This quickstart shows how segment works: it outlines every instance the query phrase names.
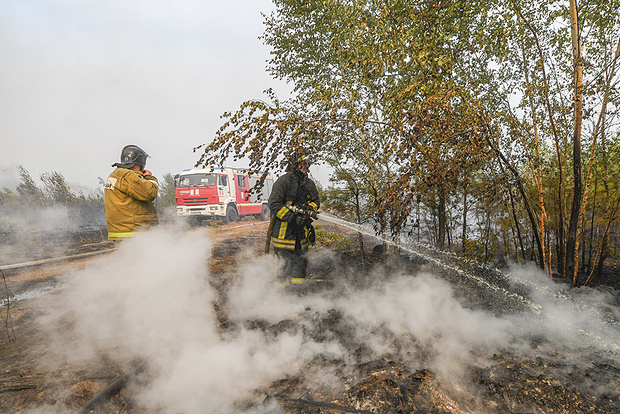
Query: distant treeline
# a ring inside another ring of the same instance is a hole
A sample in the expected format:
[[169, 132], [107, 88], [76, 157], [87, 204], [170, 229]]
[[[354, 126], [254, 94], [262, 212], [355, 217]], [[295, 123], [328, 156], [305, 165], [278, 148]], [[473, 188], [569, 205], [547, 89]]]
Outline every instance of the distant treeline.
[[[46, 172], [39, 175], [42, 186], [37, 184], [28, 171], [21, 164], [18, 168], [20, 180], [14, 191], [5, 187], [0, 191], [0, 234], [4, 235], [17, 232], [26, 231], [54, 230], [64, 228], [77, 228], [87, 226], [105, 226], [105, 220], [103, 186], [105, 182], [103, 178], [99, 177], [100, 186], [88, 195], [81, 191], [77, 193], [71, 190], [70, 186], [64, 176], [59, 172]], [[170, 217], [171, 210], [175, 205], [175, 196], [174, 179], [170, 173], [166, 173], [160, 181], [159, 195], [155, 204], [163, 218]]]

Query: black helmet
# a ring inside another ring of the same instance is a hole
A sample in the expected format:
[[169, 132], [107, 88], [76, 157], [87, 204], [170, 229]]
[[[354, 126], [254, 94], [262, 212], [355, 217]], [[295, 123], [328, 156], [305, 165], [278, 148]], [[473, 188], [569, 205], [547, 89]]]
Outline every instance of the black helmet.
[[298, 148], [294, 150], [289, 162], [289, 171], [296, 171], [298, 166], [304, 162], [308, 167], [312, 164], [312, 159], [303, 148]]
[[142, 166], [146, 166], [146, 161], [149, 156], [146, 152], [139, 147], [135, 145], [128, 145], [123, 148], [121, 152], [121, 163], [116, 163], [111, 166], [115, 167], [130, 168], [137, 164]]

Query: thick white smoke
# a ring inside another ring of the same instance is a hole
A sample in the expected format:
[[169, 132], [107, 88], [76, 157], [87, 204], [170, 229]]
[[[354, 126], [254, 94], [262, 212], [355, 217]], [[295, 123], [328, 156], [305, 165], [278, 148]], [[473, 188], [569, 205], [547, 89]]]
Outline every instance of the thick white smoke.
[[[472, 361], [472, 350], [484, 355], [507, 344], [511, 322], [481, 312], [464, 308], [456, 299], [449, 284], [428, 273], [423, 273], [414, 277], [404, 274], [385, 283], [380, 289], [364, 292], [356, 297], [352, 295], [342, 299], [342, 307], [349, 312], [354, 324], [360, 328], [358, 332], [362, 337], [375, 338], [371, 343], [378, 353], [385, 352], [385, 346], [401, 345], [408, 339], [416, 347], [391, 349], [394, 353], [401, 352], [404, 359], [409, 359], [411, 365], [419, 369], [424, 368], [431, 369], [446, 381], [461, 372], [462, 368]], [[383, 334], [378, 335], [375, 329], [384, 326], [396, 338], [392, 343], [382, 343]], [[422, 350], [426, 356], [415, 354], [416, 349]], [[408, 358], [406, 353], [415, 353]]]
[[[268, 337], [257, 331], [243, 329], [223, 335], [218, 332], [218, 323], [213, 308], [214, 292], [208, 281], [207, 269], [211, 243], [203, 233], [159, 228], [123, 242], [117, 252], [102, 258], [88, 268], [73, 275], [67, 283], [65, 299], [56, 312], [71, 309], [75, 322], [70, 333], [60, 328], [54, 342], [54, 349], [61, 358], [57, 362], [85, 363], [104, 357], [127, 369], [136, 361], [144, 362], [151, 377], [146, 386], [134, 389], [135, 397], [144, 406], [172, 413], [234, 412], [235, 404], [255, 399], [254, 391], [287, 374], [295, 374], [314, 354], [339, 352], [332, 344], [309, 344], [300, 334], [282, 334], [276, 338]], [[265, 267], [256, 267], [256, 276], [265, 274]], [[282, 294], [273, 289], [271, 295]], [[272, 305], [279, 306], [276, 299]]]
[[57, 205], [44, 207], [36, 206], [4, 206], [0, 205], [0, 233], [3, 239], [0, 251], [0, 264], [11, 264], [48, 258], [52, 256], [61, 256], [66, 254], [69, 243], [58, 243], [59, 239], [66, 242], [69, 238], [69, 229], [75, 229], [81, 222], [72, 217], [72, 212], [62, 205]]
[[576, 289], [571, 289], [565, 284], [560, 284], [552, 281], [546, 273], [532, 266], [518, 266], [512, 265], [509, 276], [513, 284], [526, 288], [530, 299], [541, 307], [541, 313], [535, 318], [513, 318], [521, 327], [520, 332], [524, 335], [537, 335], [543, 339], [547, 345], [557, 347], [564, 346], [568, 349], [595, 347], [602, 351], [606, 351], [620, 355], [620, 309], [615, 295], [600, 288], [581, 287]]
[[[566, 299], [561, 289], [532, 269], [511, 269], [514, 283], [529, 283], [532, 298], [543, 306], [540, 315], [527, 313], [499, 316], [464, 306], [449, 283], [430, 273], [377, 275], [375, 283], [366, 288], [337, 285], [332, 289], [297, 296], [281, 289], [273, 281], [276, 264], [272, 256], [254, 257], [248, 254], [239, 256], [236, 283], [226, 288], [224, 310], [227, 327], [220, 326], [213, 304], [218, 294], [209, 282], [208, 265], [211, 243], [203, 232], [160, 227], [124, 242], [116, 252], [98, 260], [72, 276], [60, 307], [71, 309], [75, 321], [69, 334], [60, 328], [55, 344], [62, 361], [77, 363], [104, 357], [129, 370], [133, 362], [140, 361], [147, 366], [148, 380], [131, 385], [129, 392], [142, 406], [167, 413], [241, 412], [248, 403], [261, 401], [267, 388], [274, 381], [303, 372], [305, 381], [314, 386], [339, 386], [329, 371], [314, 369], [312, 362], [319, 358], [355, 364], [354, 346], [363, 346], [369, 358], [396, 357], [413, 369], [430, 368], [445, 384], [459, 382], [470, 365], [482, 366], [494, 353], [509, 349], [515, 352], [538, 352], [529, 342], [533, 335], [544, 336], [548, 344], [561, 349], [568, 340], [581, 347], [591, 344], [593, 334], [600, 343], [617, 339], [618, 329], [605, 323], [605, 315], [619, 317], [609, 295], [589, 290]], [[288, 320], [298, 327], [277, 332], [255, 328], [254, 321], [273, 326]], [[321, 328], [319, 320], [330, 312], [340, 317], [333, 326]], [[598, 309], [587, 306], [592, 299], [602, 304]]]

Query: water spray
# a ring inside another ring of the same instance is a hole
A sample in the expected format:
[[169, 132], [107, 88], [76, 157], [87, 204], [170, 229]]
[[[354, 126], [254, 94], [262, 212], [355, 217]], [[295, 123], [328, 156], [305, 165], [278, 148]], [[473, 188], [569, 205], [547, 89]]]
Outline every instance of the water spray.
[[422, 252], [422, 249], [416, 249], [403, 245], [392, 240], [385, 236], [377, 235], [373, 231], [362, 225], [349, 222], [326, 213], [322, 213], [320, 216], [321, 219], [337, 225], [345, 227], [363, 234], [377, 239], [411, 254], [419, 256], [447, 270], [455, 272], [491, 289], [514, 299], [523, 304], [533, 312], [538, 315], [542, 312], [542, 307], [532, 302], [526, 298], [518, 294], [514, 293], [495, 285], [480, 277], [467, 272], [461, 269]]
[[[456, 266], [446, 263], [448, 254], [457, 258], [452, 254], [412, 240], [405, 240], [406, 244], [400, 243], [382, 235], [378, 235], [371, 229], [364, 225], [352, 223], [334, 216], [327, 213], [321, 213], [319, 218], [336, 225], [341, 226], [360, 233], [374, 238], [409, 253], [420, 257], [439, 266], [444, 269], [454, 272], [496, 292], [501, 293], [507, 297], [511, 298], [524, 305], [536, 315], [543, 316], [561, 321], [568, 326], [572, 326], [571, 322], [561, 318], [558, 318], [544, 311], [542, 306], [517, 293], [511, 292], [499, 286], [493, 284], [483, 278], [466, 271]], [[579, 333], [590, 338], [603, 347], [609, 349], [616, 355], [620, 349], [620, 345], [613, 343], [611, 344], [607, 341], [594, 333], [579, 329]], [[549, 292], [546, 288], [538, 286], [529, 281], [517, 280], [524, 285]], [[619, 322], [606, 321], [606, 323], [616, 328], [620, 326]], [[490, 271], [495, 272], [499, 275], [502, 273], [497, 270], [485, 268], [485, 271]], [[433, 256], [444, 256], [443, 260]]]

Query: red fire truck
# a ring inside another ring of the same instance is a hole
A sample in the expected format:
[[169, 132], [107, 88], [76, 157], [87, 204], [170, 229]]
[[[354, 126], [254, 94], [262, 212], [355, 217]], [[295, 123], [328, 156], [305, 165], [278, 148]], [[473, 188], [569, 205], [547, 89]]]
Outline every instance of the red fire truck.
[[191, 223], [199, 224], [204, 220], [219, 218], [227, 222], [234, 222], [240, 217], [254, 215], [265, 221], [269, 216], [269, 211], [267, 203], [273, 184], [273, 179], [269, 176], [265, 178], [261, 191], [250, 191], [260, 179], [260, 176], [246, 174], [243, 169], [229, 167], [209, 169], [191, 169], [185, 170], [175, 177], [176, 185], [176, 195], [177, 215], [188, 218]]

